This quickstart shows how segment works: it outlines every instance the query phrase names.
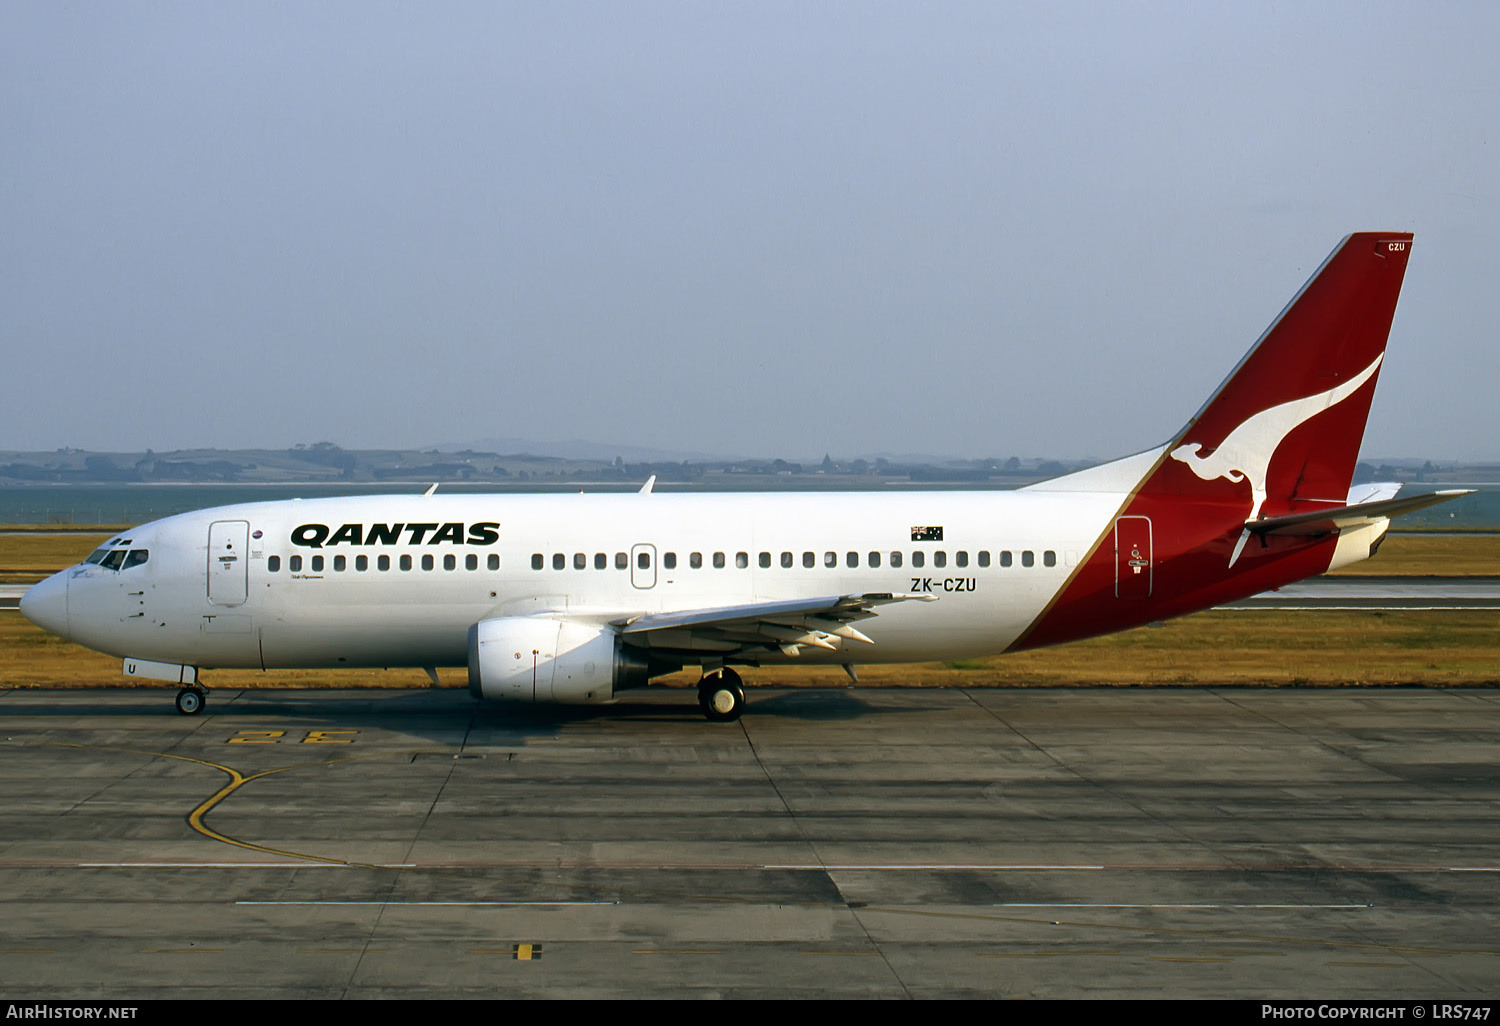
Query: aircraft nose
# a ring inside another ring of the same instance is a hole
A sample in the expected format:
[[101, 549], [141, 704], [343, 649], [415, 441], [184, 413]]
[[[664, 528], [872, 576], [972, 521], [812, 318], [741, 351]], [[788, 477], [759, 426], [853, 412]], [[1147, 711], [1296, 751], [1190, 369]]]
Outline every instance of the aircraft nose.
[[56, 635], [66, 638], [69, 634], [68, 611], [68, 579], [64, 571], [47, 578], [30, 588], [22, 597], [19, 604], [20, 611], [29, 621]]

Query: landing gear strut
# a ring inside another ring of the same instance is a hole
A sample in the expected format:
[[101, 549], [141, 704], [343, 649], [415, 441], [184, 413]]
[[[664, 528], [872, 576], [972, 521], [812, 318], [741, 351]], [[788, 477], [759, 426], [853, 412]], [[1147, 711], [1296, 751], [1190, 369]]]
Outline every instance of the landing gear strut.
[[698, 685], [698, 699], [700, 708], [707, 719], [713, 722], [731, 722], [739, 719], [745, 708], [745, 695], [739, 675], [731, 669], [726, 668], [703, 675]]
[[195, 685], [181, 688], [176, 697], [176, 705], [178, 712], [184, 715], [195, 715], [201, 712], [206, 700], [206, 691], [202, 688]]

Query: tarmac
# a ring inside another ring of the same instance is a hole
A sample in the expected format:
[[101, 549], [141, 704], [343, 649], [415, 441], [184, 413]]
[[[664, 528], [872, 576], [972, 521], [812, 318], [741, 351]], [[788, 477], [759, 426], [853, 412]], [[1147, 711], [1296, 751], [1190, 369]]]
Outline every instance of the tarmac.
[[169, 690], [0, 690], [0, 988], [8, 999], [495, 997], [1087, 997], [1481, 999], [1494, 996], [1500, 964], [1500, 689], [1245, 689], [1207, 686], [1149, 689], [854, 689], [814, 691], [751, 688], [748, 712], [737, 724], [705, 723], [688, 690], [631, 691], [614, 707], [540, 708], [475, 703], [465, 691], [215, 690], [199, 717], [176, 715]]

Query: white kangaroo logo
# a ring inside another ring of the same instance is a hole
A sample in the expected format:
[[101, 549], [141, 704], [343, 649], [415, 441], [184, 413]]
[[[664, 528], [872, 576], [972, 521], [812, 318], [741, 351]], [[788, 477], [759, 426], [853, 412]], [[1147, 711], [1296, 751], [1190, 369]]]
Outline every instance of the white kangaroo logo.
[[[1206, 481], [1223, 478], [1235, 483], [1249, 480], [1252, 493], [1252, 506], [1247, 520], [1255, 520], [1266, 497], [1266, 481], [1269, 465], [1282, 442], [1294, 430], [1317, 414], [1343, 401], [1359, 389], [1376, 371], [1383, 359], [1383, 353], [1352, 379], [1325, 392], [1283, 403], [1251, 416], [1231, 431], [1209, 456], [1199, 457], [1202, 443], [1186, 443], [1172, 450], [1169, 456], [1188, 466], [1197, 476]], [[1242, 534], [1229, 562], [1232, 568], [1239, 556], [1249, 535], [1248, 528]]]

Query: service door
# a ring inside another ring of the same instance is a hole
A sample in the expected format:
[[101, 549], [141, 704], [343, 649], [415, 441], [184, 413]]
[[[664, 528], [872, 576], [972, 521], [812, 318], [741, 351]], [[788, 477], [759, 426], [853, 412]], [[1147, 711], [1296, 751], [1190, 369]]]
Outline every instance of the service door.
[[653, 588], [656, 582], [656, 551], [654, 545], [646, 544], [635, 544], [631, 551], [631, 582], [634, 587], [642, 589]]
[[209, 602], [216, 605], [233, 606], [245, 603], [248, 592], [248, 521], [215, 521], [210, 525], [208, 545], [207, 585]]
[[1116, 598], [1140, 600], [1151, 597], [1153, 584], [1152, 529], [1150, 518], [1142, 516], [1125, 516], [1117, 519], [1115, 529]]

